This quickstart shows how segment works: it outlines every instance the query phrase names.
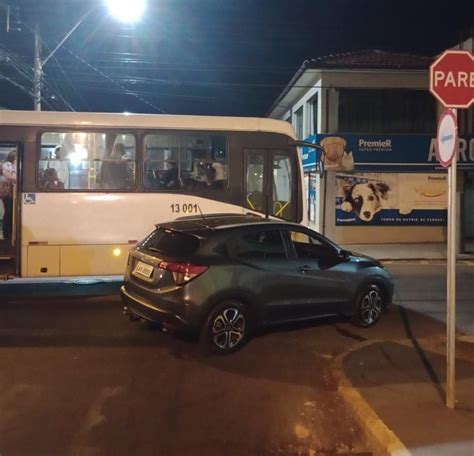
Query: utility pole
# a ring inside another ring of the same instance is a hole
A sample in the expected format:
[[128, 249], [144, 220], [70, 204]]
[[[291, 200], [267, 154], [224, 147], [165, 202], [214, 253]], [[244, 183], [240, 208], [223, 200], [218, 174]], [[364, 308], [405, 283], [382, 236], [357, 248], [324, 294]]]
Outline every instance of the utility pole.
[[36, 22], [34, 30], [34, 63], [33, 86], [34, 111], [41, 111], [41, 89], [43, 72], [42, 68], [41, 53], [41, 41], [39, 28], [39, 24]]
[[51, 57], [53, 57], [56, 52], [66, 41], [85, 19], [88, 16], [98, 7], [96, 5], [85, 12], [76, 23], [43, 61], [41, 58], [41, 40], [39, 24], [35, 23], [34, 34], [34, 63], [33, 86], [34, 110], [37, 111], [41, 111], [41, 94], [43, 71], [43, 66], [47, 64]]

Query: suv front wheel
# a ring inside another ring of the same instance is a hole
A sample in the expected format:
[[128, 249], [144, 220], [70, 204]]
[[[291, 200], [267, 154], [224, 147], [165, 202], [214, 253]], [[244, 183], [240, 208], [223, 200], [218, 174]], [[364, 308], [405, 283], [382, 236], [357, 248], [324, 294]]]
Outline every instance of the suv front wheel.
[[363, 327], [369, 327], [375, 325], [379, 320], [384, 309], [383, 293], [381, 289], [378, 285], [373, 284], [368, 286], [360, 293], [353, 318], [353, 322], [358, 326]]
[[203, 328], [201, 336], [202, 343], [214, 353], [223, 354], [231, 353], [241, 348], [247, 340], [250, 328], [250, 323], [247, 309], [240, 301], [223, 301], [215, 307], [210, 314]]

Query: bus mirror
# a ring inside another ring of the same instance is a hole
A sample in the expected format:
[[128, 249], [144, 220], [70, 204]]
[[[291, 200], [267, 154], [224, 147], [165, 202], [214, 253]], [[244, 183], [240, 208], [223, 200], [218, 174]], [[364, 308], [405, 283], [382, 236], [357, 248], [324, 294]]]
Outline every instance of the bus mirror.
[[325, 150], [320, 146], [319, 145], [303, 141], [290, 141], [289, 144], [290, 146], [299, 147], [306, 147], [316, 149], [323, 151]]

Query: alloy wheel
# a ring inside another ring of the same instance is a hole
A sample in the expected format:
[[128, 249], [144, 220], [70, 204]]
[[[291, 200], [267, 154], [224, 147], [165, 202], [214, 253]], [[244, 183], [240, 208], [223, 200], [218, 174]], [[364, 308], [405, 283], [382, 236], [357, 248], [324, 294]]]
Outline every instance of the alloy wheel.
[[223, 309], [215, 318], [212, 326], [213, 342], [219, 349], [228, 350], [233, 348], [242, 341], [245, 335], [246, 326], [245, 317], [239, 309], [232, 307]]
[[372, 289], [364, 295], [361, 305], [361, 314], [360, 316], [363, 323], [367, 325], [371, 325], [375, 323], [379, 318], [382, 311], [382, 298], [379, 291]]

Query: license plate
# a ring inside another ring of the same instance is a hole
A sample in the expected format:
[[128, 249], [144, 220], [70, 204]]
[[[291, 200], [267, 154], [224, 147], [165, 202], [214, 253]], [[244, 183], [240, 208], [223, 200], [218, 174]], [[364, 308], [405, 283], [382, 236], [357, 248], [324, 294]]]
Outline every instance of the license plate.
[[150, 278], [153, 272], [154, 268], [152, 265], [147, 264], [140, 261], [139, 260], [135, 266], [133, 273], [142, 275], [148, 278]]

